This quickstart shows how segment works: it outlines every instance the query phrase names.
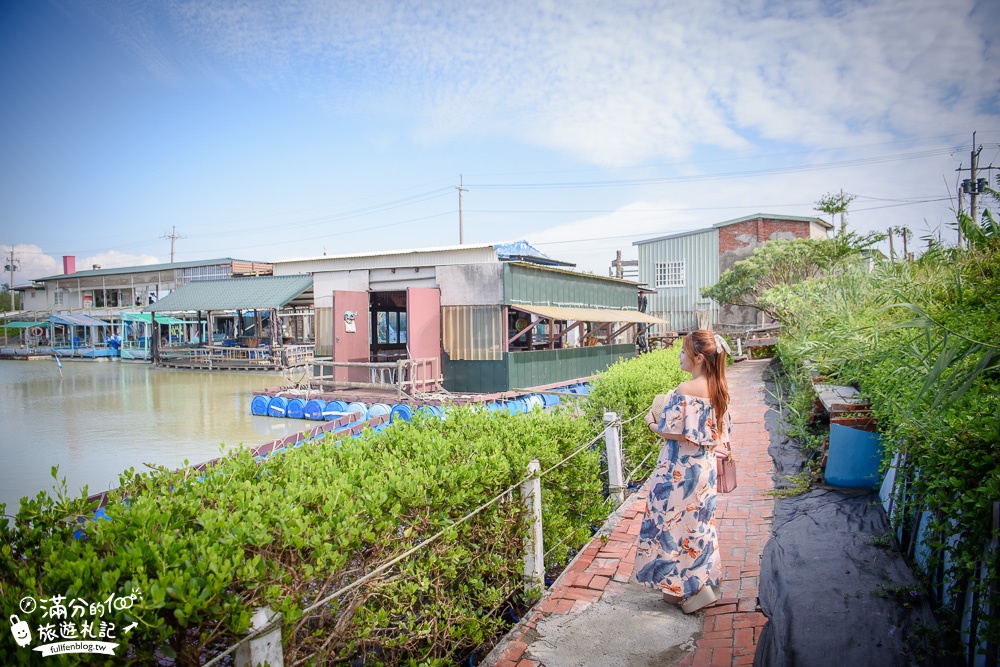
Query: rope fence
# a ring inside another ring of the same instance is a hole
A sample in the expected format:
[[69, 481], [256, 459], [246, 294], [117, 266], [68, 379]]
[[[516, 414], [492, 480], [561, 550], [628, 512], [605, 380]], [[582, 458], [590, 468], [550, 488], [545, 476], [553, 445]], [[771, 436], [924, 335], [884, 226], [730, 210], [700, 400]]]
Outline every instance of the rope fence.
[[[527, 483], [535, 483], [533, 495], [538, 498], [538, 515], [535, 519], [537, 538], [534, 542], [541, 543], [540, 497], [540, 479], [564, 465], [583, 452], [593, 448], [596, 443], [603, 438], [617, 447], [618, 462], [621, 460], [620, 422], [616, 414], [609, 425], [607, 416], [615, 413], [605, 413], [605, 428], [590, 441], [580, 446], [561, 460], [543, 471], [531, 472], [523, 478], [459, 519], [356, 580], [302, 609], [303, 617], [347, 593], [358, 588], [434, 542], [455, 528], [465, 523], [502, 499], [511, 495], [516, 489], [521, 488], [523, 497]], [[268, 634], [281, 627], [281, 615], [266, 608], [266, 617], [261, 625], [255, 628], [247, 635], [205, 663], [204, 667], [210, 667], [247, 644]], [[539, 550], [537, 562], [531, 563], [534, 569], [541, 569], [543, 556]], [[565, 539], [543, 555], [547, 555], [567, 540]], [[621, 480], [621, 469], [619, 464], [617, 479]], [[613, 435], [609, 439], [609, 431], [613, 431]], [[533, 466], [537, 466], [537, 461], [532, 461]], [[526, 555], [526, 570], [528, 560]]]

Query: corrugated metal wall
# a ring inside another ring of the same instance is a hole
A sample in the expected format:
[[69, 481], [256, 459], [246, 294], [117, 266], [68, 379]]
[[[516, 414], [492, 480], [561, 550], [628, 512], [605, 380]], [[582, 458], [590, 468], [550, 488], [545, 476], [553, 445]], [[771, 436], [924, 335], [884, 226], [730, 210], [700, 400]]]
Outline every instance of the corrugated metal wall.
[[[718, 229], [713, 228], [700, 232], [638, 244], [639, 273], [641, 282], [656, 290], [655, 294], [649, 295], [648, 314], [668, 320], [672, 331], [686, 331], [699, 328], [698, 312], [702, 311], [702, 324], [718, 321], [718, 305], [700, 296], [700, 288], [714, 285], [719, 277]], [[685, 287], [655, 288], [655, 263], [685, 260]], [[658, 332], [664, 327], [656, 327], [653, 332]]]
[[445, 354], [443, 366], [445, 386], [451, 392], [478, 392], [491, 393], [547, 385], [562, 381], [591, 376], [603, 371], [612, 363], [635, 356], [635, 346], [629, 345], [602, 346], [507, 353], [499, 361], [453, 361]]
[[504, 303], [510, 305], [526, 304], [574, 307], [598, 307], [635, 310], [637, 306], [637, 290], [634, 284], [580, 274], [542, 269], [510, 263], [505, 265], [503, 279]]
[[630, 344], [618, 345], [508, 353], [507, 358], [509, 378], [509, 389], [522, 389], [590, 376], [602, 372], [610, 365], [622, 359], [635, 357], [635, 346]]

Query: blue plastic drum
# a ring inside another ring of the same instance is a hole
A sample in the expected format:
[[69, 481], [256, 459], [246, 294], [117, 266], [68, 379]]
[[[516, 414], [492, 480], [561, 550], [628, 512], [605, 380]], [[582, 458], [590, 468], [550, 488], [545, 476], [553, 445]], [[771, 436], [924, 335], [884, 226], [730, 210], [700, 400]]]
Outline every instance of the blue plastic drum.
[[374, 403], [368, 410], [367, 415], [367, 419], [371, 419], [379, 416], [390, 415], [392, 411], [392, 407], [384, 403]]
[[257, 395], [252, 399], [251, 406], [251, 414], [262, 416], [267, 414], [267, 407], [271, 397], [264, 395]]
[[276, 396], [270, 400], [267, 409], [267, 415], [274, 417], [285, 417], [287, 413], [287, 408], [288, 400], [282, 397]]
[[331, 421], [340, 417], [347, 411], [347, 404], [342, 401], [334, 400], [327, 403], [323, 411], [323, 418], [327, 421]]
[[401, 404], [397, 404], [392, 407], [390, 414], [390, 423], [393, 423], [399, 420], [406, 422], [410, 422], [412, 417], [412, 411], [409, 405]]
[[300, 398], [293, 398], [288, 401], [287, 410], [287, 416], [291, 418], [300, 419], [304, 419], [304, 409], [306, 402]]
[[362, 402], [352, 402], [346, 406], [346, 412], [352, 413], [356, 413], [359, 415], [357, 419], [359, 421], [364, 421], [367, 419], [368, 411], [368, 406]]
[[545, 404], [541, 396], [533, 394], [524, 398], [526, 405], [527, 412], [530, 412], [536, 409], [541, 409], [545, 407]]
[[323, 414], [326, 404], [324, 400], [320, 399], [313, 399], [306, 402], [306, 403], [303, 409], [303, 413], [306, 419], [315, 420], [323, 420]]

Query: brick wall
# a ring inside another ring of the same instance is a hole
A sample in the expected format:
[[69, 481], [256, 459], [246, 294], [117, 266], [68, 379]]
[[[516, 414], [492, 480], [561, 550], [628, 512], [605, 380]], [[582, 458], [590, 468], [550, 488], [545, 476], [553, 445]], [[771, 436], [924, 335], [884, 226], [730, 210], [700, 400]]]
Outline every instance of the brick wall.
[[[784, 220], [762, 217], [724, 226], [719, 228], [719, 268], [720, 274], [730, 268], [737, 262], [749, 257], [757, 247], [768, 241], [810, 237], [810, 223], [805, 221]], [[719, 319], [722, 324], [759, 325], [759, 313], [754, 308], [725, 306], [720, 309]]]

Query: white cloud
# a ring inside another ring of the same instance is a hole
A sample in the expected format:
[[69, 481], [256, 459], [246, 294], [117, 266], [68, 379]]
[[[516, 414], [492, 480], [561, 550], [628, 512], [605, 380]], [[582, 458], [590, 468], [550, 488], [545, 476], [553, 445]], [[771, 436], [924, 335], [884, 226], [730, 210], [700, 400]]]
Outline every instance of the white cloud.
[[135, 255], [124, 253], [114, 250], [109, 250], [102, 253], [86, 257], [81, 260], [77, 263], [77, 270], [90, 270], [96, 265], [103, 269], [150, 265], [160, 263], [159, 259], [150, 255]]
[[[14, 246], [6, 245], [0, 247], [0, 251], [3, 255], [3, 260], [0, 264], [0, 270], [9, 266], [10, 253], [13, 248], [16, 269], [13, 281], [15, 286], [20, 286], [28, 284], [35, 279], [61, 273], [61, 262], [45, 254], [39, 246], [31, 244], [15, 244]], [[0, 282], [6, 284], [10, 282], [10, 271], [5, 269], [0, 277]]]
[[[183, 39], [248, 81], [312, 97], [335, 106], [418, 118], [414, 133], [425, 141], [472, 135], [508, 134], [606, 166], [683, 156], [704, 145], [743, 151], [758, 137], [815, 146], [953, 131], [996, 121], [996, 116], [979, 113], [1000, 86], [1000, 71], [992, 61], [991, 25], [973, 18], [974, 1], [898, 0], [830, 4], [819, 0], [735, 4], [714, 0], [696, 3], [594, 2], [421, 2], [402, 4], [393, 0], [330, 3], [324, 0], [272, 3], [208, 0], [175, 3], [161, 15]], [[135, 33], [121, 41], [133, 46], [151, 68], [166, 77], [161, 51], [150, 52], [149, 17], [126, 19], [106, 8], [117, 34], [130, 24]]]

